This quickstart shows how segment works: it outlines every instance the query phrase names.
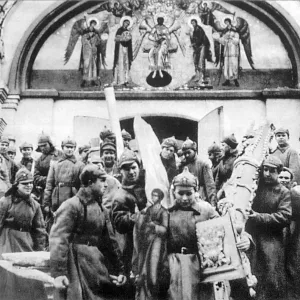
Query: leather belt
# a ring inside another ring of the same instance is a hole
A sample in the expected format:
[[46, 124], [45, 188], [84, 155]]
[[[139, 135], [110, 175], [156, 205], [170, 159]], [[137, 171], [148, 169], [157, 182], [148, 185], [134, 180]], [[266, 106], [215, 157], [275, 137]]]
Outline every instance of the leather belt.
[[60, 182], [56, 185], [59, 187], [74, 187], [75, 184], [72, 182]]

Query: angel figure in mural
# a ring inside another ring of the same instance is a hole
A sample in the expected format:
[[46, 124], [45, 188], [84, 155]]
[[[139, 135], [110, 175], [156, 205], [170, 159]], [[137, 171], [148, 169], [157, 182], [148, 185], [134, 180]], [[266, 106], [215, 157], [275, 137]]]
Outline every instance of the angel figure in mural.
[[99, 83], [101, 64], [105, 70], [106, 66], [106, 47], [108, 35], [108, 26], [106, 22], [102, 22], [101, 25], [98, 19], [94, 17], [88, 18], [85, 14], [84, 18], [83, 18], [75, 22], [72, 28], [68, 44], [65, 53], [65, 65], [69, 61], [79, 37], [81, 36], [82, 47], [81, 52], [79, 69], [82, 74], [82, 80], [81, 87], [97, 86]]
[[122, 85], [126, 86], [129, 84], [130, 76], [130, 70], [131, 64], [133, 60], [132, 45], [132, 36], [129, 30], [132, 26], [133, 22], [132, 18], [128, 16], [121, 17], [120, 23], [121, 27], [117, 30], [115, 38], [115, 48], [114, 57], [113, 72], [114, 78], [113, 85]]
[[221, 25], [220, 21], [215, 21], [215, 28], [220, 34], [214, 34], [214, 38], [216, 42], [216, 46], [215, 49], [217, 54], [216, 57], [216, 64], [220, 64], [219, 73], [219, 80], [223, 69], [223, 74], [226, 81], [221, 85], [226, 86], [230, 86], [230, 81], [233, 80], [236, 87], [239, 87], [238, 79], [240, 70], [240, 40], [242, 43], [249, 63], [252, 69], [255, 69], [254, 64], [252, 57], [252, 54], [249, 25], [245, 19], [239, 17], [235, 17], [237, 18], [226, 16], [223, 21], [225, 28]]
[[151, 25], [151, 18], [145, 18], [141, 23], [139, 28], [141, 34], [135, 45], [133, 59], [135, 59], [137, 55], [145, 37], [148, 36], [148, 40], [152, 42], [150, 46], [146, 44], [143, 48], [143, 52], [148, 53], [149, 64], [149, 68], [151, 71], [147, 79], [148, 84], [156, 87], [160, 87], [168, 85], [172, 79], [171, 75], [166, 71], [171, 68], [170, 57], [170, 53], [177, 52], [178, 45], [171, 42], [171, 35], [174, 35], [182, 51], [183, 55], [185, 55], [185, 46], [181, 44], [178, 36], [176, 32], [182, 27], [175, 17], [172, 17], [172, 23], [170, 27], [169, 27], [164, 24], [166, 15], [162, 13], [158, 13], [156, 17], [156, 24]]

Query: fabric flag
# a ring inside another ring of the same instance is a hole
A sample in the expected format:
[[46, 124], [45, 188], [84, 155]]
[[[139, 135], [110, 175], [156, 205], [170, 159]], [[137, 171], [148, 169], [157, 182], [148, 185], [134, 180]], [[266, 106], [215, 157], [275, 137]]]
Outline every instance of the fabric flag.
[[164, 207], [169, 208], [171, 205], [169, 194], [169, 183], [166, 171], [163, 165], [160, 157], [161, 147], [158, 139], [153, 130], [151, 126], [140, 117], [134, 117], [134, 127], [135, 137], [137, 141], [139, 148], [143, 164], [146, 174], [145, 185], [146, 195], [149, 203], [152, 203], [151, 195], [152, 189], [158, 188], [162, 190], [164, 194], [164, 198], [161, 203]]

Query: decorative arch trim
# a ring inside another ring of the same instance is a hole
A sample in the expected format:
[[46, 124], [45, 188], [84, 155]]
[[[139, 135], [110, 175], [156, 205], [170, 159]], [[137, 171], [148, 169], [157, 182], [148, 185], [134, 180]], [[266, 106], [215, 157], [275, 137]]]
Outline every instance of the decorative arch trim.
[[[81, 12], [94, 6], [100, 2], [90, 1], [66, 1], [60, 4], [55, 4], [46, 10], [28, 29], [19, 44], [13, 59], [10, 71], [8, 86], [11, 93], [18, 94], [28, 89], [32, 67], [36, 57], [43, 44], [51, 34], [61, 26], [65, 22]], [[260, 19], [278, 35], [286, 49], [293, 67], [293, 84], [296, 88], [300, 87], [300, 30], [298, 26], [290, 21], [291, 18], [285, 10], [277, 5], [270, 4], [266, 1], [227, 1], [231, 4], [244, 10]]]

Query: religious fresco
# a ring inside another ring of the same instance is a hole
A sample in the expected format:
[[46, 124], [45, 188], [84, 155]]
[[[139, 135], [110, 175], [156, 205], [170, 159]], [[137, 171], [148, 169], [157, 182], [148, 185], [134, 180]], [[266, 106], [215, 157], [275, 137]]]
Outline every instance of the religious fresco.
[[258, 89], [292, 85], [292, 77], [291, 64], [286, 51], [277, 35], [258, 19], [230, 4], [223, 2], [176, 0], [114, 0], [107, 2], [101, 2], [93, 8], [68, 21], [52, 35], [48, 39], [40, 50], [34, 63], [30, 83], [30, 88], [55, 88], [59, 90], [98, 90], [108, 83], [114, 85], [116, 89], [127, 90], [179, 90], [202, 89]]

